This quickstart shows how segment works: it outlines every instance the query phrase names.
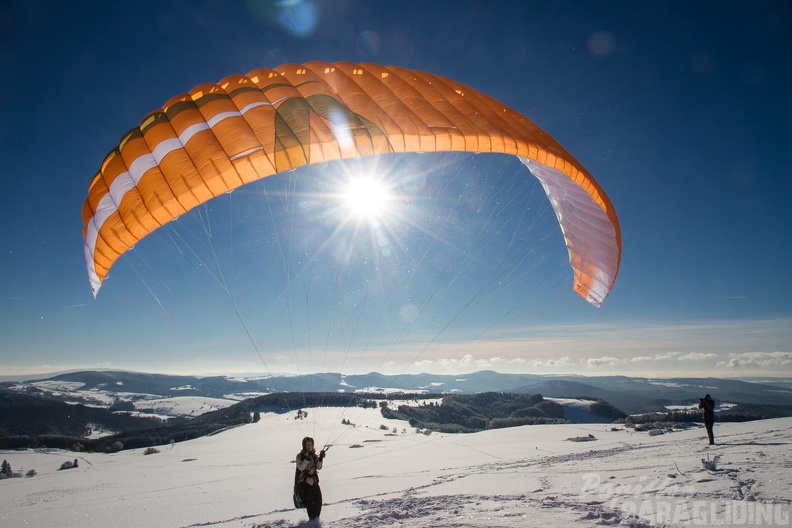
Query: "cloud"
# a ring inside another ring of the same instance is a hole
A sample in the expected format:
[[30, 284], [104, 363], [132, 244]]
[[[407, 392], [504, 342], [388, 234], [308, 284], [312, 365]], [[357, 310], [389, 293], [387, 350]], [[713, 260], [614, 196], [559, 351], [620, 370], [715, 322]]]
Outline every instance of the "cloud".
[[718, 357], [718, 355], [714, 353], [691, 352], [686, 354], [680, 354], [677, 358], [678, 361], [701, 361], [705, 360], [714, 359]]
[[718, 358], [718, 354], [713, 353], [691, 352], [686, 353], [676, 352], [665, 352], [649, 355], [643, 355], [618, 357], [611, 355], [606, 355], [587, 358], [583, 357], [575, 359], [569, 356], [564, 356], [560, 358], [540, 358], [532, 360], [530, 364], [536, 368], [571, 367], [576, 365], [584, 365], [593, 368], [634, 365], [633, 366], [657, 363], [681, 362], [714, 360]]
[[629, 357], [616, 357], [608, 355], [604, 356], [581, 359], [580, 362], [592, 368], [610, 367], [628, 365], [643, 365], [653, 363], [662, 364], [660, 363], [695, 361], [715, 360], [719, 356], [714, 353], [691, 352], [687, 353], [673, 352], [664, 352], [651, 355], [641, 355]]
[[520, 357], [510, 358], [506, 358], [498, 356], [477, 358], [471, 354], [467, 354], [458, 358], [450, 357], [420, 360], [412, 363], [412, 369], [424, 369], [428, 370], [439, 369], [443, 370], [454, 369], [459, 369], [476, 370], [527, 365], [526, 359]]
[[714, 353], [691, 352], [687, 353], [673, 352], [669, 352], [665, 353], [659, 353], [652, 356], [638, 356], [629, 358], [628, 362], [635, 363], [661, 362], [666, 361], [700, 361], [716, 359], [718, 355]]
[[572, 358], [568, 356], [558, 358], [542, 359], [537, 359], [532, 361], [531, 364], [534, 368], [547, 368], [570, 367], [575, 366], [576, 362]]
[[717, 366], [724, 366], [732, 369], [749, 368], [777, 368], [781, 367], [786, 368], [792, 367], [792, 352], [774, 352], [770, 353], [764, 352], [749, 352], [741, 354], [732, 354], [728, 362], [719, 362]]
[[614, 366], [624, 362], [625, 360], [610, 356], [604, 356], [597, 358], [591, 358], [587, 359], [586, 364], [590, 367], [597, 368], [607, 366]]
[[637, 356], [635, 357], [629, 358], [628, 361], [632, 363], [646, 363], [650, 362], [655, 361], [655, 357], [649, 356]]

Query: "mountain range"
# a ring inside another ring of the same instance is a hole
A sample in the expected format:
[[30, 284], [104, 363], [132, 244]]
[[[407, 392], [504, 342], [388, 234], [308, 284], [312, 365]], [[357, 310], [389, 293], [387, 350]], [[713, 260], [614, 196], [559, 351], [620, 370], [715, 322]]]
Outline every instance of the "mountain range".
[[42, 379], [0, 383], [0, 388], [33, 395], [52, 396], [75, 403], [104, 407], [109, 397], [111, 402], [140, 401], [149, 398], [199, 397], [238, 401], [261, 394], [322, 392], [327, 393], [379, 393], [472, 394], [486, 392], [508, 392], [522, 394], [541, 394], [547, 397], [583, 397], [603, 399], [629, 414], [663, 411], [669, 406], [694, 404], [706, 394], [711, 394], [717, 401], [761, 405], [792, 405], [792, 378], [742, 380], [718, 378], [649, 378], [618, 376], [557, 376], [522, 374], [507, 374], [490, 371], [480, 371], [462, 375], [416, 374], [386, 375], [374, 372], [362, 375], [347, 375], [336, 373], [255, 377], [214, 376], [204, 377], [155, 374], [124, 371], [97, 370], [70, 372]]

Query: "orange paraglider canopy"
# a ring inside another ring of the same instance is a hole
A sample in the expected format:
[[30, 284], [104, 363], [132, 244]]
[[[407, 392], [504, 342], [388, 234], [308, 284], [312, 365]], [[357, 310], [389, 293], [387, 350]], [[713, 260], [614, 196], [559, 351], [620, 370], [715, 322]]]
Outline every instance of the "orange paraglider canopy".
[[617, 216], [609, 198], [587, 170], [554, 139], [521, 114], [485, 94], [443, 77], [398, 67], [369, 64], [309, 62], [303, 65], [292, 64], [227, 77], [215, 84], [202, 84], [185, 94], [174, 97], [123, 136], [119, 144], [107, 156], [90, 185], [83, 209], [85, 253], [91, 290], [96, 295], [114, 262], [140, 239], [180, 215], [209, 200], [245, 184], [287, 170], [314, 163], [391, 153], [459, 151], [514, 154], [540, 180], [552, 204], [564, 235], [574, 273], [574, 291], [598, 307], [609, 294], [618, 273], [621, 254], [621, 236]]

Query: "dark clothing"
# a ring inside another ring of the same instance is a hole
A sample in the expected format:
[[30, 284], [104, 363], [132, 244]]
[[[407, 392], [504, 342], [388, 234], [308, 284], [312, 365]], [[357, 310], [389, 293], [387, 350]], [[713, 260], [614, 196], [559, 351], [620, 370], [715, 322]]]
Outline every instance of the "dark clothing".
[[297, 485], [296, 492], [307, 511], [309, 519], [314, 519], [319, 517], [321, 513], [323, 499], [321, 490], [319, 484], [310, 485], [305, 482], [303, 482]]
[[708, 396], [700, 400], [699, 408], [703, 410], [703, 415], [704, 423], [707, 433], [710, 445], [714, 445], [714, 434], [713, 430], [715, 418], [715, 402]]
[[319, 481], [318, 470], [322, 469], [322, 459], [313, 453], [309, 453], [304, 450], [296, 456], [296, 466], [297, 472], [295, 486], [295, 491], [305, 507], [306, 507], [309, 519], [314, 519], [319, 517], [322, 507], [322, 496]]
[[714, 422], [714, 418], [710, 418], [704, 417], [704, 423], [707, 433], [710, 445], [715, 445], [714, 438], [714, 434], [713, 430]]

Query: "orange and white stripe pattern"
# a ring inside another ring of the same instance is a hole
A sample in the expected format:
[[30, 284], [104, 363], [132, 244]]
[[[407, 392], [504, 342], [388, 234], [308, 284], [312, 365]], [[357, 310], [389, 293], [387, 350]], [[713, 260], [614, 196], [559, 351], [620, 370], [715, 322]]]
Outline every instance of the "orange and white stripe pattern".
[[443, 77], [398, 67], [369, 64], [309, 62], [303, 65], [287, 65], [227, 77], [216, 84], [202, 84], [185, 94], [174, 97], [123, 136], [119, 144], [107, 156], [90, 185], [83, 211], [86, 262], [92, 290], [95, 296], [114, 262], [140, 239], [171, 220], [214, 197], [261, 178], [307, 164], [387, 153], [459, 151], [515, 154], [542, 183], [559, 218], [575, 273], [574, 291], [598, 307], [609, 294], [618, 273], [621, 255], [621, 235], [617, 217], [610, 200], [588, 171], [556, 141], [523, 115], [478, 91]]

